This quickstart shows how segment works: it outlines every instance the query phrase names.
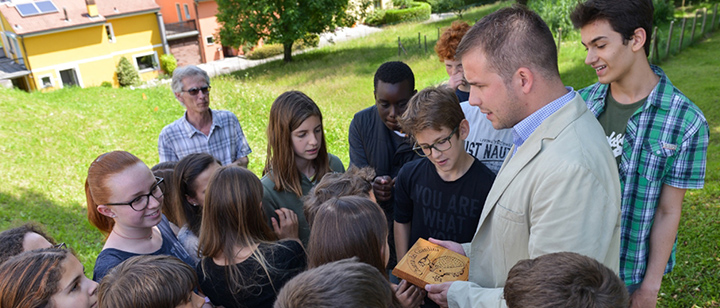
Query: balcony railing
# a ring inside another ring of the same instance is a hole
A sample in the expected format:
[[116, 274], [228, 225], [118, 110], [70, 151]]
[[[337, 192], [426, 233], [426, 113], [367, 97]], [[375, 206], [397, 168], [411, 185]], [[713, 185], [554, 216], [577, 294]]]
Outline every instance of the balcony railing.
[[165, 29], [168, 36], [170, 36], [186, 32], [197, 31], [195, 20], [188, 20], [180, 22], [165, 24]]

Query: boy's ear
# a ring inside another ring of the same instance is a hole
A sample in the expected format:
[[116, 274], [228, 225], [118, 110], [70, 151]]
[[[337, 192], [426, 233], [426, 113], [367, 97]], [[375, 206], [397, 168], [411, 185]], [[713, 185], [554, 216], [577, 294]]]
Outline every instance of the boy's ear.
[[464, 140], [468, 137], [469, 133], [469, 122], [465, 119], [463, 119], [460, 124], [459, 127], [460, 139]]
[[631, 39], [631, 47], [633, 52], [642, 51], [644, 52], [644, 45], [648, 38], [645, 29], [641, 28], [636, 28], [638, 29], [635, 29], [634, 33]]

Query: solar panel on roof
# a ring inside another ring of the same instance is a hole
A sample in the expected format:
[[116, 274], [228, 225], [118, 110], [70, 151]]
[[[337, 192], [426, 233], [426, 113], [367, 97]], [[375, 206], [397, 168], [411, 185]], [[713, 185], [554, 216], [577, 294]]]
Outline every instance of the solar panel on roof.
[[15, 6], [21, 16], [27, 16], [36, 15], [40, 13], [40, 12], [34, 4], [35, 3], [24, 3], [20, 4], [16, 4]]
[[41, 13], [48, 13], [57, 12], [58, 10], [53, 3], [49, 0], [44, 0], [46, 1], [39, 1], [35, 2], [35, 4], [38, 8]]
[[41, 14], [58, 12], [58, 10], [51, 0], [43, 0], [43, 1], [20, 3], [16, 4], [15, 6], [20, 15], [24, 17], [29, 16]]

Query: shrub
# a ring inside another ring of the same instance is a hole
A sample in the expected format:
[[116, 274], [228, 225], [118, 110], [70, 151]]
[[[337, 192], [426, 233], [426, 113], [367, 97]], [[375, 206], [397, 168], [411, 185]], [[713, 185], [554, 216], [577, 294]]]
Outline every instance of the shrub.
[[282, 44], [267, 44], [260, 47], [256, 48], [245, 57], [252, 60], [263, 59], [268, 58], [273, 56], [283, 54], [284, 49]]
[[140, 80], [139, 75], [137, 70], [130, 62], [127, 58], [123, 56], [120, 60], [117, 66], [116, 72], [119, 84], [123, 87], [138, 84]]
[[423, 2], [412, 2], [412, 4], [409, 8], [405, 9], [393, 9], [385, 11], [385, 23], [388, 24], [394, 23], [411, 21], [426, 20], [430, 18], [431, 12], [431, 8], [430, 4]]
[[385, 24], [385, 10], [375, 10], [366, 18], [365, 22], [367, 25], [374, 26], [378, 26], [384, 24]]
[[412, 0], [393, 0], [393, 7], [399, 9], [404, 9], [408, 8], [412, 6]]
[[104, 80], [101, 84], [101, 87], [107, 88], [111, 88], [113, 87], [111, 82], [105, 81]]
[[653, 0], [654, 9], [653, 24], [654, 26], [658, 26], [667, 22], [673, 19], [674, 10], [674, 6], [672, 2], [668, 0]]
[[577, 4], [577, 0], [532, 0], [528, 2], [528, 7], [532, 10], [538, 13], [547, 24], [551, 31], [556, 35], [558, 28], [563, 28], [563, 36], [570, 32], [569, 30], [573, 29], [573, 26], [569, 16], [570, 14]]
[[163, 54], [160, 58], [160, 65], [162, 70], [168, 75], [172, 76], [173, 73], [177, 66], [177, 61], [173, 54]]

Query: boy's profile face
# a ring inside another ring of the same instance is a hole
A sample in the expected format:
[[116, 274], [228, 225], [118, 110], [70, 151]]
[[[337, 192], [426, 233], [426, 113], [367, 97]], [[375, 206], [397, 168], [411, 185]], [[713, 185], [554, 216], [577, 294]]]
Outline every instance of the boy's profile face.
[[[463, 119], [458, 128], [455, 134], [450, 134], [456, 129], [443, 126], [441, 130], [436, 130], [432, 128], [425, 129], [418, 132], [414, 135], [417, 145], [423, 147], [428, 159], [434, 164], [438, 172], [450, 172], [455, 170], [461, 155], [468, 155], [464, 148], [463, 140], [467, 137], [469, 130], [469, 125], [467, 120]], [[446, 149], [443, 151], [437, 150], [437, 148]], [[431, 144], [435, 146], [430, 150]]]
[[379, 115], [385, 125], [391, 130], [400, 131], [400, 128], [397, 120], [405, 111], [410, 98], [416, 93], [416, 90], [410, 88], [410, 83], [406, 80], [393, 84], [387, 83], [379, 80], [375, 90], [375, 100]]
[[[596, 72], [600, 83], [607, 84], [618, 81], [629, 72], [635, 60], [634, 50], [638, 45], [635, 38], [625, 43], [620, 33], [613, 30], [610, 24], [607, 20], [597, 20], [585, 25], [581, 29], [581, 43], [586, 47], [587, 53], [585, 63], [591, 66]], [[641, 42], [639, 50], [644, 54], [645, 53]]]

